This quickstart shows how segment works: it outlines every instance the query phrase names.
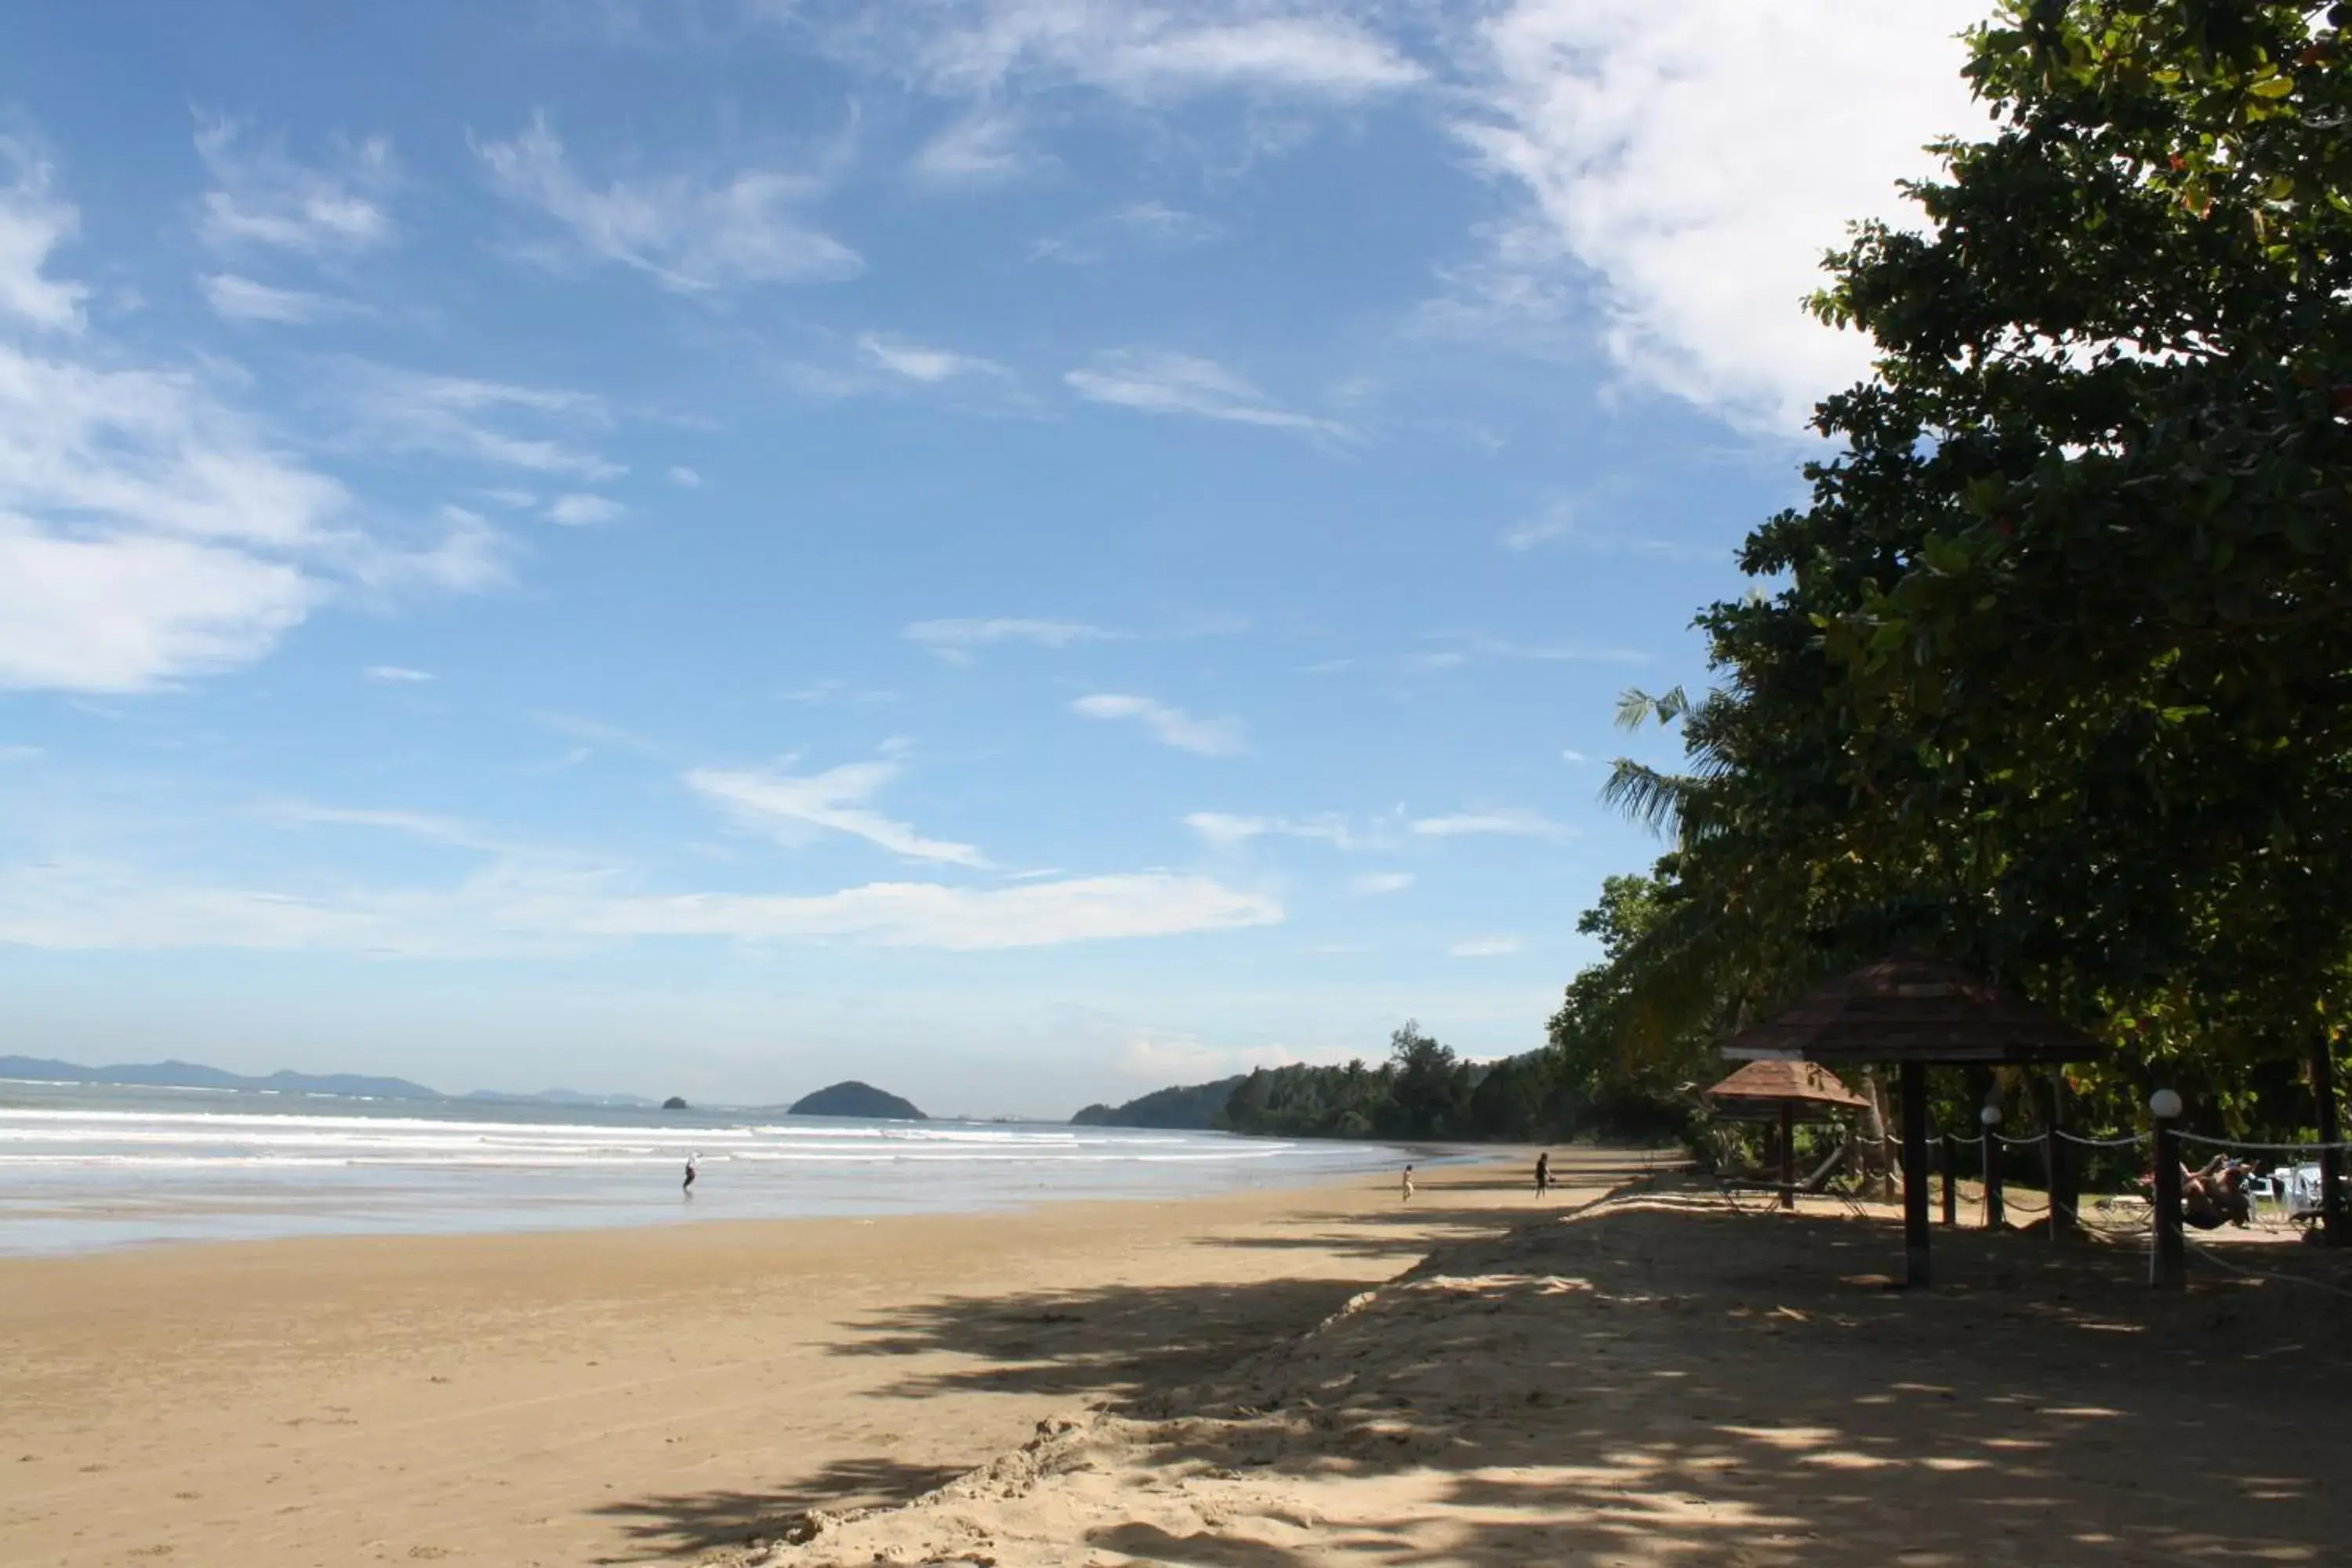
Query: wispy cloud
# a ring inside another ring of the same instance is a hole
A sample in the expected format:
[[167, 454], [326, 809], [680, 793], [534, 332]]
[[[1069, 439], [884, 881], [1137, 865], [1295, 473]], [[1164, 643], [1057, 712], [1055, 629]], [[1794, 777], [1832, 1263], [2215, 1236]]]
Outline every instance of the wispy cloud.
[[912, 623], [904, 628], [903, 636], [951, 663], [969, 664], [975, 658], [975, 649], [1011, 642], [1057, 649], [1081, 643], [1121, 640], [1122, 634], [1083, 623], [1015, 617], [939, 619]]
[[349, 414], [354, 441], [402, 453], [424, 453], [531, 472], [596, 481], [614, 479], [627, 471], [579, 442], [582, 435], [609, 427], [612, 419], [601, 397], [576, 391], [419, 373], [358, 360], [334, 361], [332, 381]]
[[264, 247], [313, 256], [356, 252], [381, 245], [394, 237], [394, 226], [383, 202], [396, 173], [390, 142], [380, 137], [335, 148], [332, 166], [312, 166], [294, 161], [276, 141], [257, 138], [234, 120], [201, 116], [194, 142], [214, 183], [204, 197], [197, 232], [205, 243], [217, 248]]
[[961, 118], [937, 134], [919, 151], [911, 165], [914, 174], [929, 184], [948, 185], [994, 184], [1022, 175], [1035, 167], [1042, 159], [1022, 142], [1023, 125], [1015, 114], [985, 107]]
[[1348, 100], [1409, 87], [1423, 79], [1423, 68], [1334, 7], [1269, 15], [1256, 5], [1212, 0], [1166, 9], [1118, 0], [996, 0], [976, 11], [950, 13], [971, 21], [930, 36], [918, 58], [920, 65], [941, 88], [992, 98], [1009, 79], [1026, 75], [1086, 84], [1139, 101], [1164, 101], [1213, 91], [1242, 89]]
[[367, 668], [363, 672], [364, 678], [370, 681], [381, 684], [412, 684], [430, 682], [436, 679], [431, 672], [402, 666], [378, 665]]
[[719, 180], [702, 180], [682, 173], [594, 186], [573, 172], [562, 145], [543, 118], [537, 118], [511, 141], [476, 143], [499, 193], [555, 224], [587, 257], [639, 269], [670, 289], [691, 293], [747, 285], [825, 282], [854, 277], [864, 268], [855, 250], [805, 222], [802, 210], [818, 194], [818, 182], [804, 174], [771, 170], [745, 170]]
[[0, 942], [48, 950], [199, 950], [331, 951], [427, 958], [587, 951], [635, 940], [711, 939], [754, 942], [824, 942], [980, 952], [1244, 929], [1280, 923], [1285, 914], [1278, 901], [1199, 877], [1149, 873], [1067, 878], [979, 889], [925, 883], [872, 883], [817, 895], [628, 891], [613, 873], [504, 862], [452, 888], [387, 891], [299, 892], [176, 880], [121, 862], [55, 858], [0, 867]]
[[1406, 890], [1415, 884], [1413, 874], [1400, 872], [1377, 872], [1358, 876], [1350, 880], [1349, 890], [1359, 897], [1382, 896]]
[[1496, 808], [1412, 820], [1409, 829], [1415, 835], [1432, 837], [1448, 837], [1472, 836], [1506, 836], [1563, 842], [1576, 837], [1576, 830], [1528, 808]]
[[627, 508], [610, 498], [591, 493], [569, 493], [559, 497], [549, 505], [545, 514], [550, 521], [567, 526], [587, 526], [614, 521], [625, 515]]
[[1346, 425], [1282, 408], [1245, 379], [1206, 359], [1131, 348], [1099, 354], [1092, 366], [1068, 371], [1064, 379], [1074, 391], [1087, 400], [1153, 415], [1191, 416], [1349, 440], [1355, 435]]
[[[0, 688], [137, 692], [257, 660], [320, 605], [340, 595], [478, 588], [495, 577], [495, 540], [476, 525], [438, 518], [404, 530], [369, 517], [340, 483], [285, 452], [265, 426], [236, 407], [209, 378], [185, 370], [138, 369], [121, 345], [91, 344], [83, 358], [0, 343]], [[74, 212], [53, 194], [48, 174], [12, 150], [17, 178], [0, 191], [0, 308], [79, 349], [80, 289], [48, 279], [49, 251], [75, 230]]]
[[1577, 643], [1527, 643], [1470, 632], [1433, 634], [1428, 640], [1444, 645], [1433, 651], [1412, 656], [1407, 662], [1415, 668], [1433, 670], [1461, 667], [1475, 661], [1628, 664], [1647, 662], [1651, 656], [1642, 649]]
[[857, 347], [860, 358], [869, 365], [910, 381], [933, 385], [967, 376], [1005, 377], [1012, 374], [1003, 365], [987, 359], [867, 332], [859, 338]]
[[51, 251], [77, 237], [79, 224], [78, 208], [53, 195], [53, 170], [28, 145], [14, 138], [0, 137], [0, 168], [8, 179], [0, 188], [0, 316], [55, 332], [79, 332], [84, 325], [83, 305], [89, 290], [84, 285], [46, 275]]
[[207, 303], [215, 314], [227, 321], [295, 325], [307, 324], [352, 310], [349, 303], [319, 293], [272, 287], [236, 274], [215, 274], [204, 276], [199, 282]]
[[1590, 502], [1562, 500], [1507, 529], [1498, 538], [1505, 549], [1524, 552], [1549, 546], [1569, 548], [1584, 553], [1682, 563], [1711, 563], [1729, 565], [1734, 556], [1730, 545], [1706, 546], [1617, 527], [1594, 518]]
[[695, 468], [685, 466], [674, 466], [668, 471], [668, 478], [673, 484], [683, 489], [698, 489], [703, 484], [702, 477]]
[[1607, 350], [1633, 378], [1744, 421], [1795, 436], [1811, 402], [1867, 372], [1868, 342], [1814, 323], [1796, 303], [1819, 282], [1816, 263], [1857, 217], [1904, 216], [1895, 183], [1929, 172], [1927, 142], [1987, 123], [1960, 74], [1959, 33], [1983, 17], [1981, 0], [1911, 0], [1900, 5], [1855, 5], [1838, 0], [1780, 0], [1767, 7], [1709, 0], [1513, 0], [1479, 19], [1467, 53], [1472, 103], [1457, 128], [1494, 176], [1525, 194], [1525, 213], [1498, 227], [1495, 258], [1470, 279], [1501, 326], [1524, 334], [1527, 316], [1584, 309], [1598, 280]]
[[1071, 703], [1073, 712], [1099, 721], [1133, 721], [1141, 724], [1153, 739], [1165, 745], [1209, 756], [1234, 755], [1247, 750], [1245, 733], [1239, 721], [1232, 718], [1197, 718], [1177, 708], [1143, 696], [1105, 693], [1085, 696]]
[[1131, 202], [1033, 243], [1031, 258], [1083, 267], [1099, 262], [1112, 250], [1168, 247], [1204, 243], [1219, 234], [1218, 226], [1195, 214], [1157, 200]]
[[1516, 955], [1525, 951], [1525, 943], [1517, 937], [1501, 936], [1473, 939], [1454, 942], [1448, 951], [1451, 957], [1474, 959]]
[[822, 831], [847, 834], [908, 858], [978, 868], [987, 863], [972, 846], [925, 838], [907, 825], [884, 816], [866, 803], [901, 771], [895, 763], [876, 762], [842, 765], [811, 776], [700, 769], [688, 773], [685, 783], [698, 794], [727, 809], [738, 820], [788, 843], [804, 843]]
[[1323, 841], [1343, 850], [1355, 847], [1358, 841], [1342, 818], [1331, 817], [1298, 820], [1282, 817], [1247, 816], [1214, 812], [1193, 812], [1183, 818], [1184, 824], [1213, 847], [1229, 849], [1262, 837], [1280, 837]]
[[888, 703], [898, 700], [898, 694], [890, 690], [856, 685], [838, 679], [827, 679], [778, 693], [782, 700], [808, 705], [866, 705]]

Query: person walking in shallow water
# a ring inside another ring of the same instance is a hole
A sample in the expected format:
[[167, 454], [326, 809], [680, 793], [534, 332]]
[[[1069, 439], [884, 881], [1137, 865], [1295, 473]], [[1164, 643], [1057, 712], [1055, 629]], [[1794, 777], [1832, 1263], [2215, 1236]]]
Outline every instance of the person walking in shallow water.
[[686, 1161], [682, 1191], [689, 1195], [697, 1179], [697, 1155], [690, 1153]]
[[1539, 1198], [1548, 1194], [1550, 1180], [1548, 1151], [1539, 1153], [1534, 1174], [1536, 1191]]
[[1402, 1178], [1402, 1201], [1409, 1203], [1414, 1195], [1415, 1188], [1412, 1166], [1409, 1163], [1404, 1167]]

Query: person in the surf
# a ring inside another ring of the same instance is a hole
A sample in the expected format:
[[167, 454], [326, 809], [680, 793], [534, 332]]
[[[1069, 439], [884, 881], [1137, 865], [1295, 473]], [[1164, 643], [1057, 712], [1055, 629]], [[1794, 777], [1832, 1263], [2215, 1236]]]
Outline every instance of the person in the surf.
[[690, 1194], [697, 1179], [697, 1155], [690, 1153], [686, 1162], [682, 1191]]
[[1534, 1177], [1536, 1192], [1540, 1198], [1548, 1194], [1550, 1179], [1548, 1151], [1539, 1153], [1535, 1168]]

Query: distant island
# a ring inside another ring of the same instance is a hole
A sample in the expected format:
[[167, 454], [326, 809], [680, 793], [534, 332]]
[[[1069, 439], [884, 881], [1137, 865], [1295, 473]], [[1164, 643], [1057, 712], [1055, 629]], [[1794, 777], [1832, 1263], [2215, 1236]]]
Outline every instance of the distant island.
[[926, 1115], [908, 1100], [857, 1080], [845, 1080], [805, 1096], [789, 1108], [787, 1114], [888, 1120], [926, 1121]]
[[1104, 1104], [1088, 1105], [1072, 1117], [1072, 1124], [1168, 1130], [1215, 1130], [1223, 1126], [1222, 1117], [1234, 1091], [1246, 1080], [1238, 1075], [1202, 1085], [1175, 1087], [1157, 1090], [1115, 1107]]
[[686, 1110], [691, 1109], [688, 1101], [682, 1097], [673, 1095], [665, 1100], [659, 1108], [665, 1111], [678, 1110]]

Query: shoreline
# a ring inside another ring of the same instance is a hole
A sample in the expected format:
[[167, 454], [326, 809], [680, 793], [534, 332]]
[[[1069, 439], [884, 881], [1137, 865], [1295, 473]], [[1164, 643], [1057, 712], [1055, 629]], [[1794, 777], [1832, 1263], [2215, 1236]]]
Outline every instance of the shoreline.
[[899, 1502], [985, 1460], [1068, 1405], [1192, 1380], [1318, 1321], [1451, 1237], [1488, 1231], [1535, 1200], [1493, 1165], [1519, 1152], [1496, 1148], [1430, 1172], [1417, 1204], [1403, 1206], [1385, 1176], [1202, 1197], [1061, 1200], [991, 1215], [698, 1222], [686, 1226], [463, 1236], [298, 1237], [0, 1260], [0, 1457], [12, 1482], [0, 1510], [0, 1559], [71, 1568], [143, 1555], [255, 1568], [458, 1556], [514, 1564], [691, 1559], [793, 1510]]

